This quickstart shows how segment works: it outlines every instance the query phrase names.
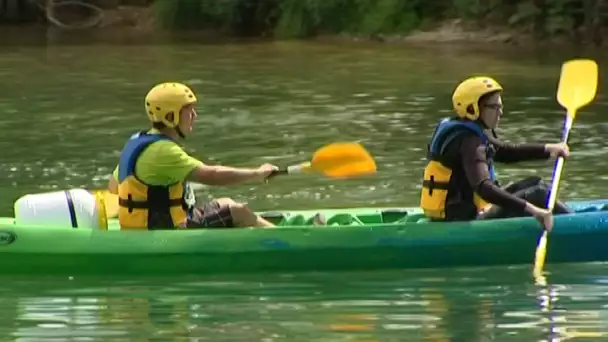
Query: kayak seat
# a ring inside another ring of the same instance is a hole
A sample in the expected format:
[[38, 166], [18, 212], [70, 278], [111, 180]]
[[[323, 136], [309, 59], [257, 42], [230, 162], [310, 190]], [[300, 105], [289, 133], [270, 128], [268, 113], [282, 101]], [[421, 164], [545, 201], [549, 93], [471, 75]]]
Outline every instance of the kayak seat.
[[286, 218], [284, 214], [280, 212], [272, 211], [268, 211], [270, 212], [265, 212], [260, 215], [261, 217], [270, 222], [276, 225], [278, 225], [282, 222], [286, 220]]
[[327, 224], [328, 226], [335, 225], [364, 225], [364, 224], [359, 218], [354, 215], [346, 213], [339, 213], [341, 214], [336, 214], [332, 216], [327, 220]]
[[429, 221], [427, 217], [422, 213], [415, 213], [417, 214], [412, 214], [405, 217], [393, 223], [399, 224], [406, 223], [422, 223], [427, 222]]
[[[359, 218], [354, 215], [346, 213], [341, 213], [330, 216], [327, 220], [326, 225], [329, 226], [333, 226], [337, 225], [341, 226], [364, 225], [364, 224]], [[278, 221], [278, 225], [283, 226], [310, 226], [314, 224], [314, 215], [307, 217], [301, 214], [297, 214], [290, 217], [282, 216], [282, 220]]]
[[588, 207], [582, 208], [575, 211], [575, 213], [583, 213], [601, 211], [606, 210], [601, 207], [597, 206], [590, 206]]
[[307, 225], [306, 222], [307, 221], [303, 215], [298, 214], [291, 217], [287, 218], [283, 221], [281, 225], [286, 226], [303, 226]]
[[382, 223], [392, 223], [400, 221], [406, 218], [407, 218], [409, 213], [407, 209], [395, 208], [397, 209], [385, 209], [381, 211], [381, 217]]
[[591, 205], [587, 207], [579, 208], [581, 209], [576, 210], [576, 213], [594, 212], [597, 211], [608, 211], [608, 204], [597, 204], [595, 205]]

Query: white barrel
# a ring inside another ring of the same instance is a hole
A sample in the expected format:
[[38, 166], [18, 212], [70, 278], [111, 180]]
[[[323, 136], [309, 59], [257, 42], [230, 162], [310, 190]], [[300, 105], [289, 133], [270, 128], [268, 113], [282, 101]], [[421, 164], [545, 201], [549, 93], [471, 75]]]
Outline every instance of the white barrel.
[[24, 195], [14, 203], [15, 221], [16, 225], [40, 225], [56, 227], [76, 228], [107, 229], [107, 227], [102, 227], [106, 220], [100, 220], [100, 211], [103, 213], [105, 210], [99, 210], [98, 205], [98, 201], [95, 195], [84, 189], [70, 189], [70, 190]]

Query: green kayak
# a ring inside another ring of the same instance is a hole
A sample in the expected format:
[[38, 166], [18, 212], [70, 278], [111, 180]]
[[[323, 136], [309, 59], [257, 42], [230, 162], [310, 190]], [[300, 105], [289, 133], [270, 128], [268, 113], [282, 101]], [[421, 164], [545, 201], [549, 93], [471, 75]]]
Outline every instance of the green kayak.
[[[534, 218], [517, 218], [487, 221], [448, 223], [426, 222], [418, 208], [358, 208], [321, 210], [328, 218], [327, 226], [310, 225], [312, 217], [320, 210], [279, 212], [263, 212], [263, 216], [281, 225], [275, 228], [263, 229], [250, 228], [240, 229], [142, 231], [119, 231], [116, 221], [111, 221], [107, 231], [66, 227], [16, 226], [13, 218], [0, 218], [0, 268], [3, 274], [189, 274], [234, 273], [267, 271], [278, 272], [420, 268], [520, 264], [532, 264], [536, 245], [542, 231]], [[608, 211], [603, 211], [608, 200], [568, 202], [578, 213], [556, 216], [554, 231], [550, 234], [547, 263], [570, 262], [608, 261]]]

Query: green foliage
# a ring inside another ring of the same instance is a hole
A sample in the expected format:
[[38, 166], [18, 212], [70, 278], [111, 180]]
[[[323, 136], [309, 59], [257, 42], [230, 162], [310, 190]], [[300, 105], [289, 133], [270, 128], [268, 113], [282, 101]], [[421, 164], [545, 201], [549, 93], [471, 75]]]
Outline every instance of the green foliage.
[[425, 24], [451, 18], [458, 18], [471, 22], [488, 25], [501, 25], [522, 28], [531, 28], [551, 34], [568, 33], [583, 22], [580, 18], [584, 0], [383, 0], [156, 0], [154, 6], [158, 21], [163, 27], [175, 29], [202, 28], [212, 29], [238, 35], [272, 35], [276, 37], [287, 38], [308, 37], [321, 34], [360, 34], [369, 35], [406, 33]]
[[372, 34], [405, 32], [415, 28], [419, 20], [413, 6], [419, 1], [387, 0], [336, 0], [332, 1], [320, 0], [282, 0], [280, 6], [280, 16], [275, 31], [277, 37], [304, 37], [322, 33], [341, 33]]
[[536, 6], [533, 1], [525, 1], [519, 2], [516, 6], [517, 10], [509, 17], [508, 22], [511, 25], [516, 25], [527, 22], [531, 21], [535, 16], [541, 14], [541, 9]]

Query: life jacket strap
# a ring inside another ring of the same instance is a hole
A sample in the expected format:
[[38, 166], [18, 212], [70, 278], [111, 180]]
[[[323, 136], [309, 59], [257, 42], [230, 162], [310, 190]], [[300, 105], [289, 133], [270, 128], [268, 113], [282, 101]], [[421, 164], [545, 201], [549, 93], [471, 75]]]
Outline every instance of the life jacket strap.
[[434, 189], [444, 190], [448, 190], [449, 188], [449, 183], [445, 182], [436, 182], [433, 175], [431, 175], [429, 180], [423, 180], [423, 185], [422, 183], [423, 188], [427, 188], [429, 192], [429, 195], [432, 195]]
[[[132, 196], [129, 194], [127, 199], [119, 198], [119, 206], [123, 207], [128, 208], [129, 213], [133, 213], [133, 209], [152, 209], [152, 206], [149, 201], [136, 201], [132, 200]], [[180, 197], [180, 199], [170, 199], [168, 202], [169, 207], [183, 206], [183, 201]]]

